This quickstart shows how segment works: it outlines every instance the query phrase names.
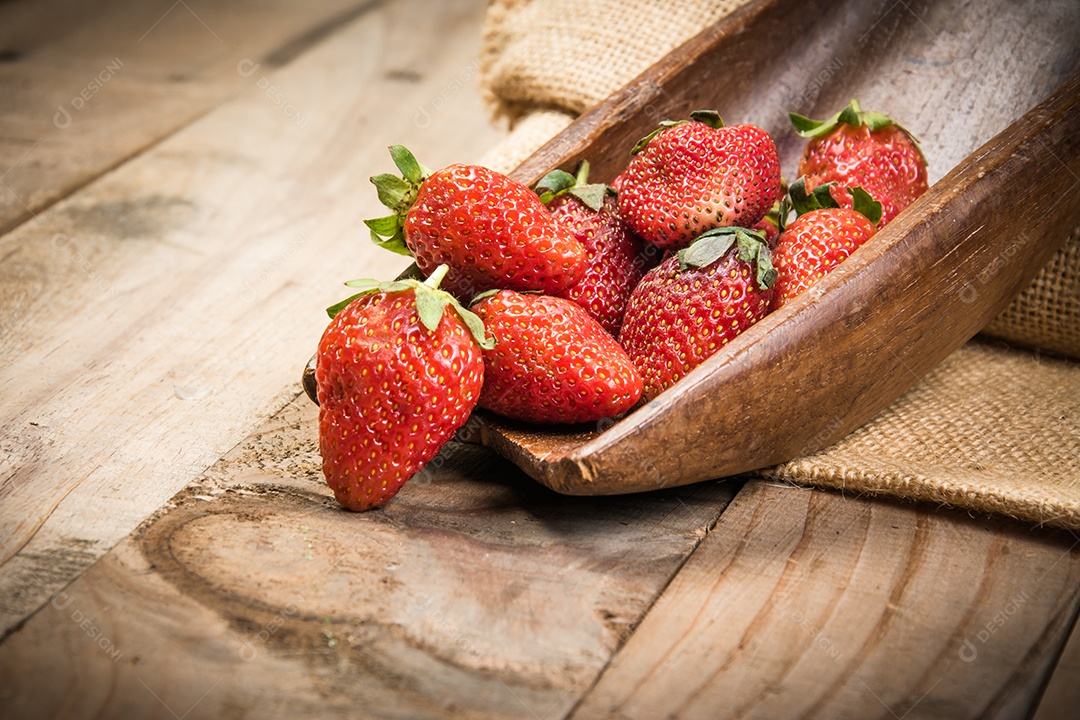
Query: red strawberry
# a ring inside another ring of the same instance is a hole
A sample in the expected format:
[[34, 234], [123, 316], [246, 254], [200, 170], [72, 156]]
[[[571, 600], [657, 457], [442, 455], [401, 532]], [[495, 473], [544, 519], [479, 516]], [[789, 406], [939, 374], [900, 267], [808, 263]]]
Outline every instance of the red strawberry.
[[618, 206], [626, 221], [637, 234], [662, 248], [683, 248], [709, 228], [729, 226], [753, 227], [780, 196], [780, 164], [775, 144], [765, 131], [747, 123], [725, 127], [715, 111], [699, 111], [691, 114], [692, 121], [664, 121], [658, 130], [637, 143], [633, 158], [618, 179]]
[[[332, 319], [319, 344], [316, 374], [320, 412], [319, 442], [324, 474], [338, 501], [350, 510], [363, 511], [387, 503], [407, 480], [428, 462], [469, 416], [480, 395], [483, 378], [482, 342], [490, 347], [481, 322], [445, 292], [436, 289], [446, 270], [444, 265], [425, 283], [409, 280], [380, 283], [374, 280], [351, 281], [348, 285], [361, 288], [361, 293], [329, 309]], [[443, 312], [448, 304], [454, 311]]]
[[638, 401], [642, 388], [641, 379], [624, 350], [582, 307], [566, 299], [504, 290], [480, 299], [472, 308], [496, 339], [495, 348], [484, 351], [485, 379], [479, 405], [501, 415], [534, 423], [576, 423], [593, 422], [626, 412]]
[[788, 114], [799, 135], [811, 139], [804, 151], [799, 167], [799, 176], [805, 176], [808, 190], [829, 182], [837, 183], [832, 192], [841, 207], [852, 208], [853, 204], [849, 188], [860, 186], [884, 207], [876, 227], [881, 228], [908, 205], [924, 193], [928, 187], [926, 161], [914, 137], [905, 129], [884, 114], [862, 111], [858, 102], [853, 99], [847, 108], [825, 121], [815, 121], [793, 113]]
[[624, 176], [621, 172], [619, 175], [614, 178], [610, 185], [611, 190], [617, 194], [618, 193], [624, 178]]
[[741, 228], [718, 228], [703, 235], [688, 248], [667, 259], [644, 277], [631, 296], [619, 339], [641, 373], [644, 384], [643, 397], [651, 399], [676, 382], [767, 313], [775, 272], [771, 267], [769, 250], [762, 233]]
[[558, 293], [578, 281], [585, 270], [586, 254], [583, 246], [555, 221], [531, 189], [501, 174], [480, 166], [455, 164], [433, 173], [422, 167], [405, 147], [392, 145], [391, 154], [404, 177], [383, 174], [370, 178], [379, 191], [380, 200], [394, 211], [390, 216], [366, 221], [375, 243], [400, 253], [413, 255], [421, 272], [428, 276], [439, 264], [448, 264], [451, 269], [444, 286], [460, 298], [470, 299], [477, 293], [488, 289], [507, 288]]
[[[834, 188], [831, 183], [817, 187], [812, 194], [805, 193], [805, 179], [801, 178], [791, 186], [791, 201], [800, 215], [780, 233], [773, 255], [773, 264], [777, 274], [770, 310], [777, 309], [812, 285], [850, 255], [876, 232], [875, 222], [880, 219], [883, 207], [858, 186], [851, 189], [855, 209], [839, 207], [831, 192]], [[788, 214], [785, 203], [780, 215]]]
[[558, 169], [548, 174], [537, 184], [537, 190], [557, 221], [585, 246], [588, 260], [585, 274], [578, 282], [557, 295], [577, 302], [611, 334], [617, 337], [630, 293], [647, 271], [659, 263], [661, 251], [634, 235], [619, 215], [614, 194], [604, 184], [587, 184], [588, 163], [583, 161], [576, 177]]

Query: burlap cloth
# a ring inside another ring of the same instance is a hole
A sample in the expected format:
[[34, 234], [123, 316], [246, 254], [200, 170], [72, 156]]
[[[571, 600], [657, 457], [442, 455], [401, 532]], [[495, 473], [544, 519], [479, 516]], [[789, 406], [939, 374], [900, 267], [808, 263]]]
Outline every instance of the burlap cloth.
[[[983, 336], [962, 347], [878, 417], [829, 449], [769, 469], [763, 474], [776, 479], [858, 493], [878, 493], [1001, 514], [1040, 524], [1080, 529], [1080, 363], [1080, 227], [1066, 245], [1010, 307], [984, 329]], [[662, 2], [657, 0], [491, 0], [487, 14], [480, 80], [495, 114], [511, 122], [510, 135], [480, 162], [508, 172], [580, 114], [605, 98], [698, 31], [743, 4], [747, 0]]]

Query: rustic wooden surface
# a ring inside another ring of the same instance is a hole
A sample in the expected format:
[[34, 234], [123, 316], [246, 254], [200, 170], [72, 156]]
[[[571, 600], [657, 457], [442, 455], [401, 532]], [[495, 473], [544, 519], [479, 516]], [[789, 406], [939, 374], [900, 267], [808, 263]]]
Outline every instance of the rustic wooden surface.
[[[531, 182], [550, 166], [573, 167], [580, 158], [595, 158], [599, 177], [611, 177], [636, 138], [645, 135], [658, 117], [684, 117], [694, 108], [715, 107], [728, 122], [748, 120], [769, 130], [777, 140], [789, 179], [805, 142], [790, 130], [785, 109], [825, 118], [856, 95], [867, 108], [887, 108], [921, 139], [938, 183], [861, 250], [811, 290], [743, 333], [675, 386], [618, 422], [580, 432], [540, 431], [494, 418], [480, 425], [473, 439], [496, 449], [549, 487], [571, 494], [606, 494], [645, 490], [766, 468], [827, 447], [872, 419], [1004, 309], [1050, 259], [1080, 220], [1080, 207], [1073, 192], [1080, 176], [1080, 46], [1073, 29], [1080, 24], [1080, 3], [983, 4], [976, 9], [961, 1], [895, 6], [887, 12], [866, 2], [777, 2], [755, 4], [699, 36], [649, 70], [526, 161], [516, 174]], [[969, 282], [1007, 254], [1011, 261], [972, 297]], [[794, 16], [813, 20], [801, 42], [785, 31]], [[992, 92], [976, 77], [994, 76]], [[786, 422], [776, 423], [777, 406], [785, 409]]]
[[[406, 262], [372, 246], [360, 220], [378, 215], [380, 207], [367, 177], [392, 168], [385, 146], [405, 135], [420, 158], [434, 166], [477, 156], [502, 134], [488, 125], [478, 94], [460, 91], [470, 77], [475, 82], [481, 8], [471, 1], [429, 7], [423, 3], [379, 4], [280, 67], [254, 70], [243, 93], [139, 155], [112, 160], [124, 164], [0, 238], [0, 386], [0, 476], [5, 480], [0, 506], [0, 632], [18, 623], [297, 393], [297, 373], [326, 324], [323, 308], [342, 297], [342, 281], [358, 275], [393, 276]], [[461, 26], [463, 42], [419, 44], [409, 35], [432, 36]], [[123, 117], [127, 104], [109, 106], [102, 89], [101, 105]], [[234, 55], [228, 73], [249, 53]], [[305, 120], [299, 123], [288, 107], [297, 107]]]
[[453, 444], [383, 512], [354, 515], [339, 508], [322, 479], [313, 430], [317, 410], [301, 397], [236, 449], [52, 601], [0, 647], [0, 675], [19, 679], [3, 702], [6, 717], [155, 717], [165, 707], [179, 715], [214, 718], [241, 707], [254, 716], [311, 717], [342, 713], [358, 705], [378, 717], [527, 717], [529, 711], [559, 717], [571, 708], [722, 511], [739, 484], [717, 482], [657, 495], [569, 501], [532, 482], [512, 465], [477, 447]]
[[960, 514], [878, 500], [846, 498], [754, 481], [739, 493], [716, 530], [706, 538], [572, 718], [712, 718], [720, 706], [730, 718], [805, 717], [878, 717], [997, 718], [1022, 717], [1038, 698], [1043, 679], [1054, 664], [1079, 604], [1080, 560], [1074, 535], [1064, 532], [1032, 533], [1028, 527], [1009, 521], [965, 517]]
[[[247, 86], [212, 97], [196, 120], [157, 121], [160, 135], [149, 148], [116, 142], [93, 170], [54, 154], [53, 170], [37, 175], [44, 210], [0, 238], [0, 538], [5, 552], [0, 570], [0, 718], [375, 717], [379, 718], [756, 717], [1072, 717], [1077, 641], [1066, 642], [1080, 602], [1080, 543], [1073, 535], [942, 509], [780, 486], [747, 477], [625, 497], [575, 498], [553, 494], [486, 449], [453, 443], [383, 511], [357, 516], [338, 509], [319, 474], [314, 407], [299, 395], [298, 375], [346, 276], [395, 274], [405, 262], [373, 251], [358, 220], [379, 211], [366, 177], [390, 169], [384, 145], [404, 141], [430, 166], [477, 156], [502, 133], [488, 126], [475, 84], [480, 0], [435, 4], [402, 0], [348, 16], [350, 4], [326, 3], [300, 21], [282, 3], [251, 3], [250, 12], [284, 13], [266, 27], [289, 28], [281, 52], [267, 44]], [[38, 98], [66, 97], [68, 75], [18, 69], [32, 54], [6, 61], [1, 91], [32, 76]], [[107, 8], [79, 6], [74, 17], [99, 29], [71, 47], [88, 58], [109, 58]], [[46, 23], [29, 18], [2, 37], [48, 46], [59, 42]], [[90, 102], [132, 124], [127, 103], [109, 103], [108, 84]], [[144, 114], [178, 112], [151, 99], [166, 91], [147, 76]], [[169, 19], [191, 21], [202, 5], [176, 4]], [[0, 13], [26, 12], [43, 4], [8, 4]], [[172, 58], [183, 48], [183, 26], [176, 23]], [[34, 142], [14, 133], [4, 139], [24, 150]], [[231, 74], [242, 57], [214, 60]], [[56, 13], [76, 6], [49, 0]], [[37, 118], [33, 106], [10, 112]]]
[[[377, 0], [322, 0], [304, 5], [278, 0], [245, 0], [229, 3], [122, 0], [106, 4], [59, 0], [46, 3], [20, 2], [0, 4], [0, 84], [5, 88], [0, 113], [0, 167], [3, 171], [0, 199], [0, 232], [4, 232], [194, 120], [225, 100], [249, 88], [267, 71], [288, 62], [342, 23], [376, 8]], [[263, 73], [249, 74], [257, 62]], [[302, 120], [305, 112], [298, 105], [296, 116]]]

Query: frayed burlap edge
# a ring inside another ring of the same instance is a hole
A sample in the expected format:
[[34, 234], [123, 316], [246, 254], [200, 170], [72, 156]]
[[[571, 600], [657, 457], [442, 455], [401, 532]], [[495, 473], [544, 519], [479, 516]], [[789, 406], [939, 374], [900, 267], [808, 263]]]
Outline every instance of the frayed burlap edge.
[[976, 341], [961, 348], [875, 419], [824, 451], [771, 468], [762, 474], [772, 479], [851, 492], [889, 495], [1005, 515], [1033, 523], [1080, 530], [1080, 364], [1066, 359], [1042, 356], [991, 341]]
[[932, 477], [894, 472], [876, 473], [847, 469], [837, 465], [817, 465], [812, 461], [797, 460], [762, 473], [762, 477], [810, 487], [827, 488], [855, 495], [887, 496], [905, 500], [928, 502], [947, 507], [1000, 515], [1042, 526], [1056, 527], [1075, 531], [1080, 529], [1080, 503], [1016, 497], [999, 489], [960, 483], [942, 482]]

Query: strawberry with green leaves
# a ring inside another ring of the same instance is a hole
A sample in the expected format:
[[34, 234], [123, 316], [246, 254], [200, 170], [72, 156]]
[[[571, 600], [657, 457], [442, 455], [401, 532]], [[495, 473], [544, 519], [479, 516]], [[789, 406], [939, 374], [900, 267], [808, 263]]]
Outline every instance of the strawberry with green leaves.
[[[882, 206], [860, 187], [854, 187], [849, 191], [855, 208], [840, 208], [833, 194], [833, 183], [817, 186], [812, 193], [807, 193], [804, 178], [799, 178], [790, 189], [790, 202], [798, 214], [797, 218], [782, 230], [773, 253], [773, 264], [777, 273], [775, 290], [770, 309], [775, 310], [812, 286], [875, 234], [882, 212]], [[788, 216], [788, 201], [781, 205], [781, 218]]]
[[479, 298], [471, 308], [497, 340], [495, 346], [484, 351], [484, 384], [478, 406], [507, 417], [534, 423], [572, 424], [594, 422], [621, 414], [631, 409], [640, 397], [643, 383], [633, 363], [619, 344], [578, 304], [563, 298], [503, 290]]
[[638, 235], [664, 249], [679, 249], [687, 246], [702, 233], [716, 227], [753, 227], [780, 197], [780, 162], [774, 142], [764, 130], [749, 124], [725, 126], [716, 112], [698, 111], [691, 114], [691, 121], [664, 121], [658, 129], [640, 141], [633, 151], [634, 156], [617, 180], [619, 209], [628, 224]]
[[854, 98], [845, 109], [824, 121], [815, 121], [794, 113], [789, 116], [799, 135], [811, 139], [804, 151], [797, 174], [806, 177], [807, 190], [811, 190], [825, 183], [835, 183], [831, 193], [842, 207], [854, 207], [850, 188], [859, 186], [882, 205], [882, 215], [876, 226], [881, 228], [928, 189], [926, 161], [913, 135], [886, 115], [862, 110]]
[[644, 385], [643, 397], [651, 399], [675, 383], [768, 313], [776, 275], [763, 232], [727, 227], [709, 230], [691, 245], [668, 258], [645, 276], [631, 295], [619, 339], [641, 374]]
[[659, 263], [661, 253], [659, 249], [641, 239], [632, 232], [619, 214], [614, 192], [604, 184], [587, 182], [589, 165], [583, 160], [576, 177], [562, 170], [552, 171], [537, 184], [536, 189], [556, 220], [584, 245], [587, 256], [586, 270], [581, 279], [558, 295], [578, 303], [612, 335], [617, 337], [630, 293], [647, 271]]
[[392, 146], [389, 151], [403, 177], [385, 174], [372, 177], [381, 201], [394, 212], [389, 216], [365, 221], [377, 245], [412, 257], [425, 276], [444, 263], [451, 268], [443, 286], [458, 297], [466, 300], [485, 290], [503, 288], [559, 293], [577, 282], [585, 270], [586, 255], [584, 247], [553, 219], [545, 206], [529, 188], [504, 175], [480, 166], [455, 164], [434, 172], [420, 165], [410, 151], [401, 146]]
[[437, 286], [449, 268], [441, 265], [426, 282], [403, 280], [383, 283], [367, 279], [346, 283], [361, 292], [327, 310], [332, 318], [319, 343], [316, 372], [319, 407], [319, 444], [324, 475], [338, 502], [350, 510], [363, 511], [383, 505], [397, 493], [401, 486], [430, 460], [468, 418], [480, 396], [483, 379], [483, 348], [493, 346], [478, 318]]
[[775, 249], [777, 239], [779, 235], [779, 215], [781, 203], [777, 202], [765, 216], [749, 229], [759, 231], [764, 234], [765, 241], [770, 249]]

